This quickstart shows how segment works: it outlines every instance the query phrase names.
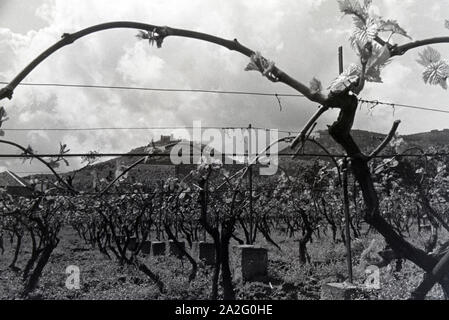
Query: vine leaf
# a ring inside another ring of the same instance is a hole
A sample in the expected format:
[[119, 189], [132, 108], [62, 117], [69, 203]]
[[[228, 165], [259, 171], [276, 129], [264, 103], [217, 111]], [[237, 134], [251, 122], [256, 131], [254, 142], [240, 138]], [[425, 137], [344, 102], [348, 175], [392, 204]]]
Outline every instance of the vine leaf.
[[278, 78], [273, 74], [273, 71], [275, 67], [275, 63], [274, 62], [269, 60], [262, 56], [260, 52], [255, 52], [250, 58], [250, 62], [245, 69], [245, 71], [259, 71], [264, 76], [273, 82], [277, 82]]
[[48, 163], [50, 167], [52, 167], [54, 169], [58, 169], [60, 165], [59, 162], [55, 161], [49, 161]]
[[34, 157], [31, 157], [29, 158], [28, 155], [32, 155], [36, 153], [35, 152], [31, 146], [29, 144], [28, 146], [25, 150], [21, 155], [22, 157], [23, 155], [23, 164], [27, 159], [28, 161], [28, 157], [30, 160], [30, 164], [32, 162], [33, 158]]
[[379, 66], [372, 67], [369, 69], [367, 71], [365, 75], [365, 80], [369, 82], [381, 83], [383, 82], [381, 76], [381, 66], [377, 65]]
[[330, 91], [336, 93], [341, 92], [349, 88], [358, 81], [361, 70], [360, 66], [359, 66], [355, 64], [351, 64], [348, 68], [345, 69], [343, 73], [338, 76], [330, 85], [328, 88]]
[[390, 61], [391, 55], [390, 51], [387, 45], [383, 46], [385, 47], [379, 48], [381, 47], [376, 47], [373, 49], [373, 53], [372, 58], [369, 62], [368, 68], [372, 68], [376, 66], [380, 66], [383, 67], [387, 65]]
[[435, 49], [429, 46], [421, 52], [419, 54], [419, 59], [416, 61], [420, 64], [425, 67], [423, 74], [423, 79], [426, 84], [435, 85], [440, 85], [444, 89], [448, 89], [447, 81], [449, 74], [449, 63], [445, 60], [441, 58], [441, 54]]
[[[368, 61], [365, 76], [365, 80], [369, 82], [373, 82], [382, 83], [381, 71], [390, 61], [391, 55], [387, 45], [383, 47], [375, 46], [373, 49], [372, 55]], [[332, 92], [337, 93], [351, 88], [358, 83], [360, 77], [362, 72], [362, 66], [355, 64], [351, 64], [344, 72], [335, 79], [328, 88]]]
[[385, 20], [380, 20], [380, 24], [379, 31], [386, 32], [390, 32], [393, 34], [398, 34], [412, 40], [412, 39], [404, 29], [400, 26], [396, 20], [389, 20], [383, 21]]
[[376, 39], [381, 32], [389, 32], [390, 35], [387, 41], [388, 42], [393, 34], [397, 34], [412, 39], [403, 28], [399, 24], [396, 20], [384, 20], [379, 16], [374, 14], [370, 14], [369, 10], [372, 2], [371, 0], [365, 0], [362, 5], [358, 0], [338, 0], [340, 11], [347, 15], [353, 16], [354, 25], [354, 29], [349, 39], [352, 47], [355, 49], [363, 48], [368, 43], [375, 42]]
[[321, 81], [314, 77], [310, 82], [310, 88], [312, 92], [313, 93], [320, 93], [322, 90], [322, 85]]
[[358, 0], [338, 0], [340, 11], [344, 13], [346, 15], [351, 15], [355, 17], [357, 21], [358, 20], [365, 22], [366, 20], [369, 16], [368, 12], [368, 8], [370, 7], [372, 1], [370, 0], [365, 0], [363, 6], [360, 4]]
[[60, 142], [60, 149], [57, 158], [46, 158], [45, 160], [51, 168], [56, 169], [60, 167], [60, 162], [64, 162], [66, 166], [70, 166], [70, 164], [64, 157], [64, 155], [71, 151], [69, 150], [71, 149], [67, 149], [67, 145]]
[[67, 144], [64, 144], [60, 143], [60, 148], [58, 160], [61, 161], [62, 161], [67, 165], [65, 166], [70, 166], [69, 162], [64, 158], [64, 155], [70, 152], [70, 149], [67, 148]]
[[7, 113], [5, 109], [3, 108], [5, 107], [0, 107], [0, 126], [1, 128], [2, 124], [8, 120], [10, 119], [7, 117]]
[[156, 43], [157, 48], [161, 48], [163, 43], [164, 37], [159, 30], [155, 29], [154, 29], [150, 31], [139, 31], [139, 32], [136, 36], [138, 39], [143, 40], [148, 40], [151, 47], [152, 46]]
[[381, 83], [382, 81], [381, 74], [381, 70], [387, 65], [391, 62], [391, 55], [389, 49], [387, 45], [383, 47], [377, 47], [379, 46], [374, 47], [372, 56], [368, 63], [367, 68], [365, 79], [370, 82], [376, 82]]
[[362, 48], [368, 43], [373, 41], [377, 36], [379, 32], [379, 25], [375, 18], [369, 18], [365, 22], [360, 20], [356, 20], [354, 24], [354, 30], [352, 34], [349, 39], [351, 45], [354, 49], [358, 48]]
[[426, 68], [423, 73], [423, 79], [426, 84], [435, 85], [440, 85], [444, 89], [448, 89], [447, 80], [449, 76], [449, 64], [444, 60], [440, 60], [440, 61], [429, 64]]
[[430, 64], [435, 63], [441, 60], [441, 54], [435, 49], [429, 46], [417, 55], [419, 55], [419, 60], [418, 58], [417, 62], [425, 67], [429, 66]]
[[[8, 120], [10, 119], [7, 116], [6, 109], [5, 111], [4, 107], [0, 107], [0, 128], [2, 127], [2, 124]], [[0, 137], [5, 135], [5, 132], [4, 131], [0, 129]]]
[[372, 3], [372, 0], [364, 0], [364, 6], [365, 10], [368, 10], [370, 7]]
[[140, 30], [138, 34], [135, 36], [140, 40], [148, 40], [149, 38], [148, 32]]

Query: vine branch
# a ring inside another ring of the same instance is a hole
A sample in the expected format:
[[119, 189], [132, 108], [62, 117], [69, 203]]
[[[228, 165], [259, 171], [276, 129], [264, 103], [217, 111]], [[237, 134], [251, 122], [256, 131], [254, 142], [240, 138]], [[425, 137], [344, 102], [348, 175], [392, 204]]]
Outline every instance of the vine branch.
[[387, 136], [379, 146], [370, 154], [369, 158], [371, 159], [375, 157], [380, 154], [383, 150], [390, 142], [394, 137], [399, 126], [401, 122], [400, 120], [396, 121], [395, 121], [388, 135]]

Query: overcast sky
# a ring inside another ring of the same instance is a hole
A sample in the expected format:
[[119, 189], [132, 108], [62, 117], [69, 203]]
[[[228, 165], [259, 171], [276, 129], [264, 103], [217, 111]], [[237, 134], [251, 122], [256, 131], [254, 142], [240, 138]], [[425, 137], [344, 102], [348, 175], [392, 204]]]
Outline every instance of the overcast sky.
[[[342, 17], [335, 0], [166, 0], [162, 1], [144, 0], [113, 1], [109, 0], [32, 0], [0, 0], [0, 81], [9, 81], [37, 55], [59, 39], [64, 32], [74, 32], [89, 26], [109, 21], [128, 20], [195, 30], [231, 39], [236, 38], [245, 45], [262, 53], [295, 78], [306, 83], [316, 76], [326, 87], [338, 73], [337, 49], [340, 44], [344, 46], [346, 65], [356, 61], [347, 40], [351, 29], [351, 19]], [[56, 128], [174, 126], [191, 126], [193, 120], [201, 120], [204, 126], [252, 126], [299, 130], [316, 109], [316, 105], [301, 98], [282, 98], [282, 112], [275, 98], [183, 93], [169, 93], [62, 88], [17, 87], [12, 101], [1, 101], [12, 119], [5, 124], [5, 128]], [[168, 38], [161, 49], [149, 46], [147, 42], [136, 40], [134, 29], [104, 31], [88, 36], [59, 51], [32, 72], [24, 82], [47, 82], [168, 88], [255, 91], [271, 93], [295, 93], [283, 84], [269, 82], [258, 73], [242, 71], [249, 61], [246, 57], [219, 47], [189, 39]], [[383, 71], [384, 84], [369, 84], [362, 94], [364, 98], [418, 105], [449, 110], [448, 93], [440, 88], [427, 86], [421, 80], [421, 66], [415, 62], [418, 52], [412, 52], [405, 56], [397, 58]], [[66, 142], [74, 153], [95, 150], [103, 152], [124, 152], [147, 143], [154, 136], [171, 132], [114, 131], [92, 132], [30, 132], [21, 133], [6, 132], [6, 138], [25, 145], [30, 144], [40, 153], [57, 151], [59, 141]], [[449, 34], [443, 22], [449, 16], [449, 0], [373, 0], [373, 10], [386, 18], [395, 19], [416, 39]], [[395, 119], [403, 120], [399, 132], [403, 134], [449, 128], [449, 115], [404, 109], [379, 106], [369, 114], [365, 106], [359, 111], [354, 127], [386, 133]], [[39, 164], [23, 165], [17, 160], [0, 160], [0, 168], [7, 167], [20, 172], [40, 169]], [[320, 130], [335, 120], [337, 113], [333, 111], [325, 115], [319, 123]], [[449, 59], [449, 47], [435, 46]], [[1, 153], [17, 151], [0, 145]]]

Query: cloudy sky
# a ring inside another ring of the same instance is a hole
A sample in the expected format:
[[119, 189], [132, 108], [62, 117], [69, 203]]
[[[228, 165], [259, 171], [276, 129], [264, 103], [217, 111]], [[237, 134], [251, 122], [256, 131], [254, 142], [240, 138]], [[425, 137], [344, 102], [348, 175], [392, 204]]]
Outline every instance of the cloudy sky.
[[[335, 0], [163, 0], [136, 0], [122, 1], [100, 0], [0, 0], [0, 81], [9, 81], [31, 60], [67, 32], [71, 33], [92, 25], [110, 21], [125, 20], [196, 30], [239, 41], [254, 50], [260, 51], [295, 78], [306, 83], [315, 76], [326, 85], [338, 74], [337, 47], [344, 45], [345, 65], [356, 61], [347, 40], [351, 29], [351, 19], [342, 17]], [[1, 101], [11, 118], [4, 128], [67, 128], [191, 126], [193, 120], [201, 120], [204, 126], [254, 126], [298, 131], [316, 109], [316, 105], [301, 98], [282, 98], [282, 112], [275, 98], [191, 93], [172, 93], [19, 86], [12, 101]], [[116, 30], [92, 34], [57, 52], [32, 72], [24, 82], [83, 84], [167, 88], [254, 91], [272, 93], [295, 93], [286, 86], [269, 82], [256, 72], [244, 72], [248, 59], [238, 54], [216, 46], [189, 39], [168, 38], [161, 49], [149, 46], [147, 42], [136, 40], [136, 30]], [[30, 144], [40, 153], [57, 152], [59, 141], [67, 143], [73, 152], [99, 151], [104, 152], [124, 152], [147, 143], [151, 138], [171, 131], [71, 131], [57, 132], [47, 131], [7, 132], [5, 138], [26, 145]], [[417, 51], [397, 58], [383, 72], [384, 84], [369, 84], [362, 94], [364, 98], [423, 106], [449, 110], [448, 93], [440, 88], [427, 86], [421, 80], [421, 67], [416, 63]], [[449, 34], [443, 22], [449, 16], [449, 0], [374, 0], [372, 10], [386, 18], [396, 19], [414, 39], [418, 39]], [[395, 119], [402, 119], [400, 132], [404, 134], [449, 128], [449, 115], [404, 109], [379, 106], [370, 113], [365, 106], [360, 110], [354, 127], [381, 132], [387, 132]], [[38, 164], [22, 164], [17, 160], [0, 160], [0, 168], [7, 167], [20, 172], [42, 170]], [[319, 129], [336, 120], [336, 112], [329, 112], [320, 120]], [[435, 46], [449, 59], [449, 47]], [[0, 145], [1, 153], [17, 151]]]

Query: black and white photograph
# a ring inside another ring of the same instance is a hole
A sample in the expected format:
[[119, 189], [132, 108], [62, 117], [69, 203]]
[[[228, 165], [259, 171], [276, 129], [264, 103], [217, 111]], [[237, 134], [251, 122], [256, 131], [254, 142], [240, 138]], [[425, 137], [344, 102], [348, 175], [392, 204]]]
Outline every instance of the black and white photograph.
[[161, 318], [185, 319], [257, 316], [262, 319], [281, 314], [282, 302], [297, 307], [315, 301], [449, 300], [449, 2], [445, 0], [115, 0], [0, 0], [0, 301], [35, 300], [60, 301], [143, 301], [149, 306], [162, 301]]

